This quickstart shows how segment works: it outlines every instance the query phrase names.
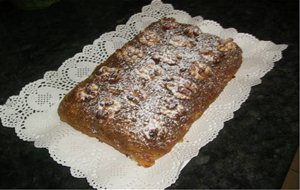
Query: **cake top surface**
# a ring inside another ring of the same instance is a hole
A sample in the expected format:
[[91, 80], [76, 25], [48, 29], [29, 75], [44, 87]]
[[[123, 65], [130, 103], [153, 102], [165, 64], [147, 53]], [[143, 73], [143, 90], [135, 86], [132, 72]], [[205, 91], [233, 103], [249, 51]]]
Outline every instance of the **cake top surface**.
[[[193, 112], [197, 101], [190, 101], [213, 89], [218, 83], [211, 80], [218, 81], [214, 73], [214, 68], [219, 62], [221, 58], [230, 52], [236, 50], [237, 46], [231, 39], [223, 40], [216, 36], [204, 33], [196, 26], [178, 23], [172, 18], [163, 18], [157, 22], [153, 23], [131, 41], [119, 49], [102, 64], [98, 66], [91, 76], [87, 80], [88, 82], [81, 85], [76, 89], [76, 99], [79, 103], [84, 105], [84, 110], [93, 119], [98, 121], [99, 125], [95, 125], [92, 129], [96, 134], [98, 130], [107, 130], [114, 133], [130, 137], [129, 141], [140, 142], [147, 145], [157, 146], [161, 146], [161, 143], [167, 143], [178, 137], [179, 129], [186, 126], [187, 115]], [[114, 127], [110, 127], [112, 123]]]

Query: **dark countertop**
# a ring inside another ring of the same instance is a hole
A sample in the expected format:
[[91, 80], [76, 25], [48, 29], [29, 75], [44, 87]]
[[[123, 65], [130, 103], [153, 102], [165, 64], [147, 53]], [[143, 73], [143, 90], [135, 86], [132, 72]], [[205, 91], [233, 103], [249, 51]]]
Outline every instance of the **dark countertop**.
[[[299, 72], [298, 62], [299, 50], [298, 12], [299, 0], [245, 0], [241, 1], [233, 0], [184, 0], [166, 0], [165, 2], [172, 3], [176, 9], [181, 9], [188, 12], [193, 16], [201, 15], [206, 19], [215, 20], [225, 27], [234, 27], [240, 32], [250, 33], [262, 40], [270, 40], [276, 43], [285, 43], [289, 45], [288, 49], [283, 53], [283, 59], [276, 63], [275, 68], [262, 79], [262, 84], [254, 87], [249, 98], [235, 114], [235, 118], [227, 122], [216, 139], [203, 148], [200, 152], [182, 171], [178, 180], [169, 188], [280, 188], [282, 184], [294, 154], [298, 146], [299, 128], [298, 90]], [[8, 97], [19, 93], [22, 87], [28, 83], [42, 78], [44, 73], [49, 70], [56, 70], [65, 60], [81, 50], [83, 46], [91, 43], [103, 33], [113, 30], [117, 24], [125, 23], [131, 15], [140, 11], [142, 7], [150, 2], [141, 0], [109, 0], [97, 1], [62, 0], [48, 9], [28, 12], [16, 9], [8, 2], [0, 0], [0, 104], [4, 104]], [[85, 179], [77, 179], [71, 176], [69, 169], [58, 164], [50, 158], [47, 150], [34, 148], [33, 143], [19, 140], [13, 129], [0, 126], [0, 188], [90, 188]]]

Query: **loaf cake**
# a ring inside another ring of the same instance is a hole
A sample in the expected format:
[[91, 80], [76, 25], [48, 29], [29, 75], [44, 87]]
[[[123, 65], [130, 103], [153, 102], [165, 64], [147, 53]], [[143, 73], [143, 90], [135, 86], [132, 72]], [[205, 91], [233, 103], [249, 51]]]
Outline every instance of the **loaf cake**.
[[121, 48], [117, 50], [105, 61], [97, 66], [91, 75], [85, 80], [81, 82], [64, 97], [59, 106], [58, 111], [60, 119], [83, 133], [96, 138], [103, 142], [108, 144], [135, 161], [140, 165], [146, 167], [152, 166], [156, 160], [170, 151], [177, 143], [181, 141], [195, 120], [197, 120], [209, 106], [218, 96], [226, 85], [234, 76], [242, 62], [242, 51], [232, 39], [222, 39], [214, 35], [203, 33], [197, 26], [179, 23], [173, 18], [163, 18], [151, 24]]

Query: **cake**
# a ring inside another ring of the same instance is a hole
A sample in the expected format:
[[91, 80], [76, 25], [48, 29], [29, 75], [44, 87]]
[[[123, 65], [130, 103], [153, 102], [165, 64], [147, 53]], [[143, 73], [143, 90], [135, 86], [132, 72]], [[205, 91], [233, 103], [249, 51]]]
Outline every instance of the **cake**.
[[181, 141], [192, 125], [218, 96], [227, 84], [234, 76], [242, 62], [242, 51], [232, 39], [222, 39], [217, 36], [201, 32], [200, 28], [194, 25], [178, 23], [174, 18], [162, 18], [147, 27], [121, 48], [117, 50], [105, 61], [97, 66], [90, 76], [76, 86], [64, 97], [59, 106], [58, 111], [60, 119], [88, 136], [95, 137], [136, 161], [140, 166], [149, 167], [153, 165], [157, 159], [168, 153], [175, 145]]

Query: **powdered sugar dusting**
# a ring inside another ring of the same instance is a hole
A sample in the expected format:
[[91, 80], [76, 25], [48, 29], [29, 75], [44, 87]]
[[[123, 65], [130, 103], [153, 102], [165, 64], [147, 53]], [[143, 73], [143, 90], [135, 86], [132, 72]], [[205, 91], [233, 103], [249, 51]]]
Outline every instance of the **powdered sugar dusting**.
[[[127, 44], [117, 51], [111, 61], [99, 68], [94, 73], [93, 84], [97, 85], [97, 95], [85, 103], [87, 107], [87, 112], [95, 114], [104, 114], [102, 110], [108, 110], [111, 116], [99, 118], [99, 123], [106, 130], [111, 130], [109, 124], [113, 122], [114, 126], [120, 125], [119, 131], [125, 136], [129, 136], [129, 141], [146, 145], [153, 146], [153, 140], [158, 144], [167, 143], [174, 139], [185, 118], [184, 113], [193, 111], [192, 103], [188, 100], [195, 96], [199, 95], [198, 91], [199, 87], [205, 88], [206, 84], [201, 81], [211, 76], [206, 73], [208, 69], [213, 74], [213, 69], [209, 66], [218, 60], [218, 58], [221, 54], [217, 47], [222, 43], [221, 39], [215, 36], [201, 33], [199, 27], [182, 24], [174, 24], [169, 20], [166, 22], [157, 22], [141, 33], [129, 44]], [[114, 103], [105, 107], [99, 104], [105, 99], [111, 100]], [[197, 63], [197, 68], [195, 69], [195, 63]]]

